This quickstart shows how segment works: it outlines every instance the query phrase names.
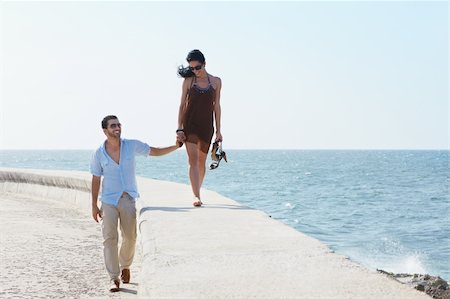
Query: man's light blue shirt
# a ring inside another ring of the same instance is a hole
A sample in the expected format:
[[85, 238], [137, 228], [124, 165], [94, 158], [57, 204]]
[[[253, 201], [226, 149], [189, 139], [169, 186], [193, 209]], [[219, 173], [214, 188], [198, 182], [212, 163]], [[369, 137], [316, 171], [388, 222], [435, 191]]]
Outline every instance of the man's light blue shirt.
[[104, 203], [117, 206], [120, 198], [124, 191], [126, 192], [132, 197], [136, 199], [139, 195], [137, 188], [135, 172], [135, 155], [149, 156], [151, 147], [147, 144], [137, 140], [133, 140], [121, 139], [120, 154], [119, 164], [112, 159], [107, 152], [105, 146], [106, 141], [96, 150], [92, 157], [90, 168], [91, 174], [95, 176], [103, 176], [102, 186], [101, 201]]

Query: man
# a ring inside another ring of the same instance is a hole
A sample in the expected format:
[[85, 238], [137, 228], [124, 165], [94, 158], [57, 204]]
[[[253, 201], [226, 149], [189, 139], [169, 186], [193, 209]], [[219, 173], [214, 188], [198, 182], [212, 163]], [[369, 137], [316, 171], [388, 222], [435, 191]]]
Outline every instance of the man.
[[[118, 292], [120, 286], [119, 273], [124, 284], [130, 282], [130, 268], [134, 256], [137, 233], [136, 228], [136, 210], [135, 201], [139, 196], [136, 184], [135, 167], [135, 155], [142, 155], [161, 156], [174, 151], [182, 145], [182, 143], [164, 148], [154, 148], [143, 142], [136, 140], [121, 139], [121, 124], [116, 116], [108, 115], [102, 121], [102, 127], [107, 139], [96, 151], [93, 155], [90, 168], [92, 175], [92, 215], [95, 221], [99, 221], [98, 217], [102, 218], [102, 228], [105, 265], [111, 279], [110, 292]], [[118, 253], [118, 220], [120, 220], [120, 227], [122, 234], [122, 244]], [[102, 185], [101, 210], [97, 204], [99, 191], [102, 175], [103, 179]]]

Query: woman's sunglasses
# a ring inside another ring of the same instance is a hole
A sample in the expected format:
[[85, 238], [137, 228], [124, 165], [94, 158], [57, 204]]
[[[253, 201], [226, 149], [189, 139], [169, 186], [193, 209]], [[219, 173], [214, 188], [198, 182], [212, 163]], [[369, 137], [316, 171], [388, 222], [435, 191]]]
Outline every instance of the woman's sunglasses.
[[202, 67], [202, 65], [198, 65], [194, 67], [189, 66], [191, 67], [188, 68], [192, 71], [195, 70], [200, 70]]

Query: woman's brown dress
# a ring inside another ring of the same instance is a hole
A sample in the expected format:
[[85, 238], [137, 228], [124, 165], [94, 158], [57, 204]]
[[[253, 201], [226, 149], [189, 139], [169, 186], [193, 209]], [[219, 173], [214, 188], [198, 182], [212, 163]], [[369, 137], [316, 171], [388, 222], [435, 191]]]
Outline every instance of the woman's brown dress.
[[209, 75], [208, 76], [208, 88], [200, 88], [196, 83], [196, 77], [194, 77], [193, 83], [188, 93], [187, 106], [183, 126], [186, 137], [186, 142], [198, 144], [202, 152], [208, 153], [212, 138], [214, 133], [213, 118], [215, 95], [215, 91], [211, 83]]

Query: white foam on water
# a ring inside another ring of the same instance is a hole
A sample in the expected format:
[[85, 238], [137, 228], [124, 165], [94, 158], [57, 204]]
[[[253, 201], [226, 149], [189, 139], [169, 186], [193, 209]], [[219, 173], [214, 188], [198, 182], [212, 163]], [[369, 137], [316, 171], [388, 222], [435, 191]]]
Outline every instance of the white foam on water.
[[286, 202], [285, 207], [286, 207], [292, 210], [293, 209], [297, 206], [295, 204], [287, 203]]
[[378, 247], [367, 248], [363, 250], [357, 248], [346, 250], [347, 255], [352, 259], [372, 269], [380, 269], [389, 272], [398, 273], [421, 274], [430, 274], [429, 269], [425, 265], [427, 261], [426, 253], [414, 252], [406, 248], [397, 240], [390, 238], [383, 238], [381, 243], [377, 243]]
[[386, 269], [386, 271], [388, 271], [396, 273], [403, 273], [420, 274], [424, 274], [429, 273], [421, 260], [421, 255], [417, 255], [413, 254], [415, 255], [410, 255], [402, 258], [398, 262], [393, 264], [390, 269]]
[[420, 274], [428, 274], [430, 273], [424, 265], [422, 261], [422, 257], [419, 255], [411, 255], [403, 257], [390, 257], [388, 258], [379, 256], [373, 257], [364, 257], [360, 255], [356, 254], [350, 254], [350, 257], [354, 260], [374, 270], [379, 269], [389, 272], [397, 273]]

